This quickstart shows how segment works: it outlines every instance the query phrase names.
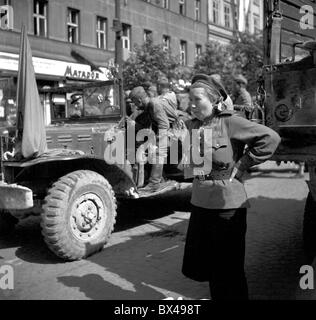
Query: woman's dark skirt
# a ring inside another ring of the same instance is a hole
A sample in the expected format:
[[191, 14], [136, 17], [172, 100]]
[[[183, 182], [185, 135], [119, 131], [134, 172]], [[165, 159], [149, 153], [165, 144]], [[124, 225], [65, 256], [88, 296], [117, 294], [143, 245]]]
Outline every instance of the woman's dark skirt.
[[224, 295], [233, 297], [236, 295], [247, 296], [248, 293], [246, 279], [244, 271], [245, 249], [245, 236], [247, 227], [246, 220], [247, 209], [243, 208], [226, 210], [213, 210], [201, 208], [193, 206], [188, 228], [184, 254], [182, 271], [185, 276], [199, 282], [209, 281], [212, 294], [219, 296]]

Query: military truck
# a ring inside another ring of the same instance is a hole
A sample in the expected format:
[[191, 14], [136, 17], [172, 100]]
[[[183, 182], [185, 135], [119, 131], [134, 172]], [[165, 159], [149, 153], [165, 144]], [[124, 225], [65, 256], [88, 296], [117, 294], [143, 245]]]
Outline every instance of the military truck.
[[[116, 219], [117, 200], [140, 198], [136, 188], [144, 186], [146, 175], [146, 165], [128, 161], [127, 153], [134, 151], [126, 148], [128, 118], [122, 116], [119, 81], [113, 77], [113, 80], [41, 89], [40, 91], [44, 96], [44, 113], [46, 124], [46, 138], [48, 151], [39, 157], [28, 159], [10, 159], [2, 161], [2, 166], [5, 184], [0, 185], [2, 210], [0, 214], [0, 233], [9, 232], [18, 220], [34, 215], [40, 216], [43, 237], [49, 248], [58, 256], [66, 260], [77, 260], [88, 256], [102, 249], [108, 240], [113, 229]], [[117, 151], [111, 149], [118, 137], [122, 137], [123, 155], [123, 162], [110, 160], [109, 154]], [[176, 168], [166, 167], [170, 177], [180, 172]], [[167, 192], [177, 188], [177, 183], [171, 183], [163, 191]], [[7, 148], [13, 145], [8, 136], [5, 144]], [[3, 146], [4, 156], [9, 155], [11, 150], [6, 150]], [[15, 139], [14, 128], [10, 138]]]
[[306, 203], [303, 230], [304, 245], [308, 252], [315, 252], [316, 244], [316, 3], [312, 0], [270, 0], [264, 2], [264, 16], [265, 20], [264, 33], [264, 60], [263, 77], [258, 90], [260, 103], [264, 112], [264, 124], [274, 129], [280, 134], [282, 141], [274, 157], [275, 161], [293, 161], [306, 163], [310, 173], [309, 192]]

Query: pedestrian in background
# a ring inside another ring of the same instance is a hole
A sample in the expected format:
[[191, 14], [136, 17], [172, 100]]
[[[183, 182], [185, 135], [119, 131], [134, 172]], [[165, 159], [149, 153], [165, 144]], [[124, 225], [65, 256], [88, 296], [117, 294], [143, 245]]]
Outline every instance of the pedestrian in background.
[[234, 109], [236, 112], [236, 114], [247, 119], [250, 119], [251, 113], [254, 108], [252, 101], [251, 95], [250, 94], [247, 90], [248, 81], [247, 80], [243, 75], [238, 75], [234, 77], [233, 99]]
[[177, 110], [178, 108], [178, 103], [176, 93], [171, 90], [170, 85], [170, 84], [167, 78], [161, 78], [158, 83], [158, 94], [160, 99], [166, 100], [169, 105], [174, 109]]
[[[224, 107], [225, 105], [226, 110], [234, 110], [234, 108], [233, 103], [231, 98], [227, 93], [227, 96], [225, 100], [223, 101]], [[211, 77], [216, 81], [222, 85], [224, 87], [221, 76], [218, 74], [212, 74]]]
[[[204, 155], [204, 162], [212, 161], [212, 172], [204, 172], [199, 168], [199, 175], [194, 176], [191, 201], [192, 206], [185, 246], [182, 271], [184, 275], [194, 280], [202, 282], [208, 281], [212, 300], [248, 300], [248, 288], [244, 269], [245, 253], [246, 216], [249, 205], [242, 179], [243, 173], [250, 167], [268, 160], [273, 154], [281, 140], [276, 132], [269, 128], [237, 116], [228, 110], [220, 111], [220, 106], [227, 97], [226, 91], [222, 85], [209, 76], [201, 74], [193, 78], [190, 93], [191, 109], [196, 118], [187, 122], [187, 127], [190, 133], [195, 129], [200, 133], [201, 140], [205, 140], [206, 129], [212, 129], [207, 141], [212, 141], [212, 154], [201, 151]], [[185, 170], [192, 172], [194, 164]], [[200, 146], [205, 144], [201, 141]]]
[[147, 92], [148, 96], [151, 98], [157, 97], [158, 95], [158, 93], [157, 86], [152, 84], [152, 85], [149, 86]]

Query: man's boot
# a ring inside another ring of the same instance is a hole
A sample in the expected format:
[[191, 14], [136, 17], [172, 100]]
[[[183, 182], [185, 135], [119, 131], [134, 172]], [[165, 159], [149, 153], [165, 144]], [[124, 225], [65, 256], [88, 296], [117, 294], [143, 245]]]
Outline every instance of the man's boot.
[[[169, 181], [163, 181], [163, 175], [162, 177], [163, 171], [163, 164], [153, 164], [151, 170], [150, 178], [149, 179], [149, 183], [144, 187], [139, 189], [138, 191], [140, 195], [150, 194], [164, 191], [166, 189], [171, 187], [171, 182]], [[172, 181], [172, 185], [176, 184]]]

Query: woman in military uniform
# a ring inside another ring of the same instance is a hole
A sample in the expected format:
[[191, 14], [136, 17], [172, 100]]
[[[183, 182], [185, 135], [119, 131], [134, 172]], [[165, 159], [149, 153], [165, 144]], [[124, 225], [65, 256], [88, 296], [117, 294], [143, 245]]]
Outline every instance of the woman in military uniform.
[[[211, 144], [212, 152], [208, 153], [203, 150], [205, 162], [211, 161], [212, 167], [211, 172], [203, 172], [198, 167], [197, 174], [194, 178], [191, 201], [192, 207], [184, 254], [182, 271], [184, 275], [194, 280], [202, 282], [208, 281], [212, 300], [223, 300], [248, 299], [248, 288], [244, 270], [245, 250], [246, 216], [249, 205], [241, 177], [248, 168], [268, 160], [274, 153], [280, 141], [278, 134], [269, 128], [234, 115], [232, 111], [222, 110], [223, 102], [227, 97], [226, 91], [222, 85], [213, 78], [206, 75], [200, 74], [193, 77], [190, 92], [191, 107], [196, 119], [190, 120], [187, 124], [189, 131], [195, 130], [211, 132]], [[201, 139], [207, 139], [201, 135]]]

